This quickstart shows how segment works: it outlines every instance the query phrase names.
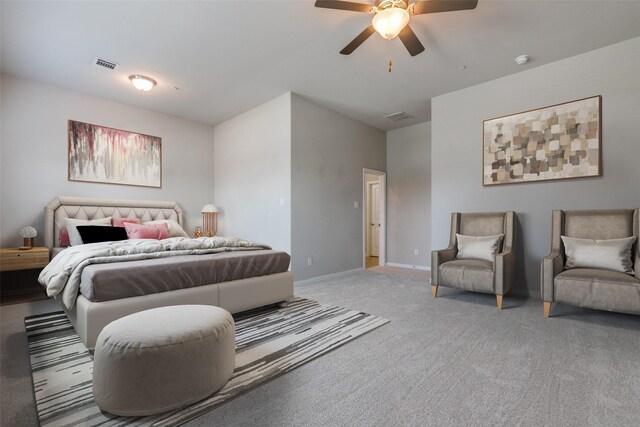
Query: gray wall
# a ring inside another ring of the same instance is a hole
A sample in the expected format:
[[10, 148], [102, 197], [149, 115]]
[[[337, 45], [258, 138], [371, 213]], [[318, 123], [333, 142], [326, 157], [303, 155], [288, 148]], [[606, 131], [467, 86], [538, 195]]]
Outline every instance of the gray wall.
[[220, 124], [214, 127], [213, 182], [214, 203], [221, 211], [219, 218], [219, 232], [223, 235], [240, 237], [271, 245], [276, 250], [291, 251], [291, 94], [287, 93], [279, 97]]
[[[363, 167], [384, 171], [386, 167], [385, 133], [377, 129], [318, 105], [296, 94], [292, 94], [292, 160], [291, 181], [292, 203], [292, 270], [297, 280], [355, 269], [363, 266], [363, 216]], [[313, 258], [313, 266], [307, 266], [308, 257]], [[359, 208], [354, 208], [354, 201], [359, 201]]]
[[[213, 128], [209, 126], [25, 80], [3, 75], [0, 82], [1, 100], [1, 174], [0, 245], [15, 246], [22, 243], [17, 233], [24, 225], [34, 225], [38, 231], [37, 244], [43, 245], [43, 207], [57, 195], [176, 201], [182, 206], [185, 212], [186, 228], [189, 233], [193, 233], [193, 227], [201, 223], [200, 208], [213, 198], [212, 180]], [[118, 185], [71, 182], [67, 180], [68, 152], [67, 122], [71, 119], [162, 137], [163, 163], [163, 182], [161, 189]]]
[[[631, 208], [640, 206], [640, 133], [637, 128], [640, 117], [640, 37], [631, 40], [459, 91], [437, 97], [432, 100], [432, 248], [441, 248], [447, 245], [451, 211], [516, 211], [519, 219], [518, 235], [520, 247], [518, 251], [519, 269], [516, 291], [539, 295], [539, 268], [541, 260], [549, 251], [551, 211], [557, 209]], [[482, 122], [486, 119], [586, 97], [602, 94], [603, 159], [604, 173], [602, 177], [538, 183], [516, 184], [484, 188], [482, 184], [481, 165], [482, 159]]]
[[[427, 122], [387, 132], [387, 262], [420, 267], [430, 267], [431, 233], [430, 215], [431, 207], [431, 122]], [[420, 252], [417, 256], [414, 252], [415, 248]]]

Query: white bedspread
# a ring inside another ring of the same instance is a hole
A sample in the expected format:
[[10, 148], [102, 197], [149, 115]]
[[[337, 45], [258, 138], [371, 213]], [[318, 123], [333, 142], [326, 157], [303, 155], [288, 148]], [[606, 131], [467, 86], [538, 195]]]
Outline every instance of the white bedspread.
[[193, 255], [232, 251], [271, 249], [270, 246], [236, 238], [212, 237], [193, 239], [182, 237], [176, 237], [162, 240], [136, 239], [111, 242], [94, 243], [69, 247], [61, 252], [42, 270], [38, 280], [45, 287], [48, 296], [54, 296], [62, 293], [62, 303], [69, 309], [73, 307], [78, 295], [82, 271], [87, 265], [128, 261], [186, 255]]

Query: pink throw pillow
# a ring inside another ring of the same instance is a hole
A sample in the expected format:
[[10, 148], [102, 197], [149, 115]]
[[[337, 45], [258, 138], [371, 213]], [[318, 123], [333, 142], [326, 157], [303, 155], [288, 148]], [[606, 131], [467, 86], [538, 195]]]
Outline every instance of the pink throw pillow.
[[116, 217], [112, 218], [112, 225], [115, 227], [124, 227], [124, 223], [126, 223], [141, 224], [141, 220], [138, 218], [114, 218]]
[[170, 237], [170, 233], [167, 224], [144, 225], [125, 222], [124, 227], [127, 233], [129, 239], [153, 239], [160, 240], [165, 239]]
[[59, 245], [60, 247], [64, 247], [71, 246], [68, 232], [66, 228], [61, 228], [59, 234]]

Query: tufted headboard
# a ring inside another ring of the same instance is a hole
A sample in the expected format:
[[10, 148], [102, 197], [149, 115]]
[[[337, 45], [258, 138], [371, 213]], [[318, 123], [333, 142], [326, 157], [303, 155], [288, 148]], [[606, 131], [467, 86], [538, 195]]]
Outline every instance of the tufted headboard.
[[183, 226], [183, 216], [181, 207], [175, 202], [131, 200], [88, 198], [81, 197], [57, 196], [44, 208], [45, 232], [45, 246], [50, 249], [59, 246], [59, 239], [60, 229], [63, 225], [63, 218], [90, 219], [95, 219], [107, 217], [131, 217], [140, 218], [143, 222], [161, 219], [173, 219]]

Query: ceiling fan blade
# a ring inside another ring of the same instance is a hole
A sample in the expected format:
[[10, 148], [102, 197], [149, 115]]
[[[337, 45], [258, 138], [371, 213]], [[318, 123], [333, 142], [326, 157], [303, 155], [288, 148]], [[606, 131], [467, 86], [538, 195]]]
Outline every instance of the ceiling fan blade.
[[339, 52], [344, 55], [349, 55], [376, 31], [373, 26], [374, 25], [370, 25], [355, 38], [344, 48]]
[[415, 15], [453, 11], [475, 9], [479, 0], [430, 0], [428, 1], [418, 1], [408, 8], [410, 12]]
[[373, 6], [370, 4], [359, 3], [343, 1], [331, 0], [317, 0], [315, 3], [315, 7], [324, 8], [343, 10], [351, 11], [368, 13], [372, 12]]
[[409, 52], [411, 56], [415, 56], [426, 50], [422, 44], [408, 24], [401, 31], [398, 36]]

